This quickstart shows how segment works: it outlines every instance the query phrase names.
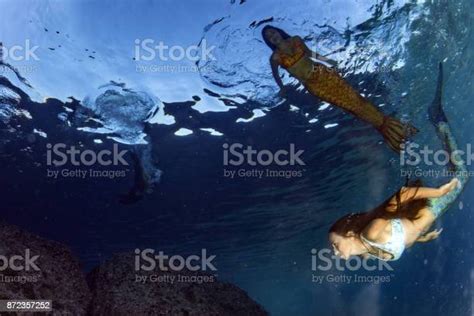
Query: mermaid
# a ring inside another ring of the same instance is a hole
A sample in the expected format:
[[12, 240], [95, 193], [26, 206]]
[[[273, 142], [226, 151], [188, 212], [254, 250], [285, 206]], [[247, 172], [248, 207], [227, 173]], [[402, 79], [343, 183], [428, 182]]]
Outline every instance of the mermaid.
[[265, 42], [273, 51], [270, 61], [273, 76], [280, 89], [280, 94], [283, 98], [286, 94], [286, 89], [278, 73], [278, 67], [281, 66], [302, 83], [309, 92], [322, 100], [339, 107], [351, 113], [360, 119], [369, 123], [381, 133], [387, 143], [393, 150], [398, 151], [402, 149], [401, 145], [411, 136], [416, 133], [417, 129], [409, 124], [405, 124], [394, 118], [383, 114], [370, 101], [363, 97], [353, 88], [333, 69], [312, 60], [311, 57], [336, 67], [336, 62], [310, 50], [299, 36], [292, 37], [282, 30], [271, 26], [265, 26], [262, 31], [262, 36]]
[[449, 165], [450, 171], [457, 176], [449, 182], [437, 188], [422, 187], [421, 182], [417, 181], [413, 184], [402, 188], [379, 206], [369, 212], [346, 215], [338, 220], [329, 230], [329, 239], [336, 255], [346, 259], [353, 255], [370, 256], [386, 261], [399, 259], [406, 248], [410, 247], [417, 242], [426, 242], [438, 238], [442, 230], [436, 230], [428, 231], [432, 225], [453, 203], [460, 194], [467, 181], [468, 173], [464, 161], [460, 158], [456, 143], [441, 103], [443, 74], [442, 64], [440, 64], [437, 89], [435, 98], [429, 109], [429, 117], [436, 129], [438, 136], [451, 158]]
[[[129, 151], [134, 171], [134, 180], [133, 185], [128, 192], [119, 196], [119, 202], [122, 204], [133, 204], [138, 202], [144, 198], [145, 194], [153, 192], [153, 188], [161, 181], [162, 171], [155, 166], [155, 162], [152, 156], [152, 149], [151, 140], [148, 135], [145, 139], [147, 143], [146, 145], [135, 145], [130, 152]], [[148, 134], [150, 131], [150, 127], [148, 123], [145, 124], [144, 132]]]

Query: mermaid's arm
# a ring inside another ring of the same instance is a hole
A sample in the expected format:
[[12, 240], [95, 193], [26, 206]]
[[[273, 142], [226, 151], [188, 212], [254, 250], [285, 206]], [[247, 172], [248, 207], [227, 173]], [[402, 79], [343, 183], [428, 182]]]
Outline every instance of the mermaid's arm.
[[444, 229], [439, 229], [441, 230], [434, 230], [421, 236], [417, 238], [416, 242], [426, 242], [437, 239], [443, 230]]
[[321, 61], [325, 62], [335, 67], [337, 66], [337, 61], [333, 60], [322, 55], [321, 55], [315, 51], [312, 50], [305, 45], [306, 51], [306, 52], [309, 56]]
[[448, 183], [443, 185], [438, 188], [420, 187], [402, 187], [400, 193], [401, 203], [405, 202], [409, 200], [414, 200], [432, 198], [437, 198], [445, 195], [453, 190], [457, 186], [459, 181], [455, 178]]
[[337, 61], [334, 60], [326, 57], [315, 52], [310, 50], [311, 57], [312, 56], [313, 56], [318, 60], [325, 62], [335, 67], [338, 65]]
[[275, 81], [280, 88], [280, 89], [284, 89], [284, 85], [279, 75], [278, 70], [279, 64], [277, 60], [277, 58], [275, 54], [271, 54], [273, 55], [270, 58], [270, 63], [272, 71], [272, 75], [273, 75]]
[[443, 185], [438, 188], [420, 187], [403, 187], [386, 202], [382, 203], [382, 212], [395, 213], [399, 210], [398, 205], [414, 200], [437, 198], [441, 197], [447, 194], [456, 188], [459, 184], [459, 180], [455, 178], [448, 183]]

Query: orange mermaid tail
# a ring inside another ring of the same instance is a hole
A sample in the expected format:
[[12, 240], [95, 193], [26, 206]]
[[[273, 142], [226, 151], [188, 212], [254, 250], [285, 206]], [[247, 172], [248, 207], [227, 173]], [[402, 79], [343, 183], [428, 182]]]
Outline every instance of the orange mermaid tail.
[[357, 117], [371, 124], [380, 132], [391, 149], [398, 152], [402, 149], [401, 146], [409, 137], [419, 132], [414, 126], [400, 122], [398, 119], [386, 116], [381, 112], [368, 100], [363, 97], [353, 88], [335, 71], [321, 64], [315, 64], [310, 77], [303, 82], [308, 91], [322, 100], [339, 107], [351, 113]]

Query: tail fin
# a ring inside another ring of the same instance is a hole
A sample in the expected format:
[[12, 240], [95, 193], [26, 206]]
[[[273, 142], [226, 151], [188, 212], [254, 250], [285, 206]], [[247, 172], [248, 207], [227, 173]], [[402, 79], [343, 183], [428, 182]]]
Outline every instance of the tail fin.
[[402, 145], [407, 141], [407, 139], [414, 135], [418, 132], [418, 129], [411, 125], [407, 123], [403, 123], [396, 119], [388, 116], [386, 116], [382, 125], [379, 129], [385, 140], [391, 149], [398, 152], [402, 149]]
[[428, 110], [429, 116], [429, 118], [434, 125], [435, 123], [435, 125], [440, 122], [447, 122], [447, 118], [442, 108], [442, 102], [441, 104], [442, 96], [443, 74], [443, 67], [441, 61], [439, 64], [439, 71], [436, 91], [434, 100]]

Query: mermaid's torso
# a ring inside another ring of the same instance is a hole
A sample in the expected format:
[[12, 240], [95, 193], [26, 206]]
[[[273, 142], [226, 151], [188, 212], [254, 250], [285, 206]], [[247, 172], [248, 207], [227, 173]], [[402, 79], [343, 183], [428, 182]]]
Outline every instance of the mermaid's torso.
[[290, 45], [292, 51], [291, 55], [281, 51], [276, 52], [278, 61], [280, 65], [288, 71], [291, 75], [300, 80], [305, 80], [309, 78], [312, 72], [314, 67], [314, 63], [307, 55], [307, 50], [306, 46], [301, 38], [296, 36], [289, 39]]
[[390, 220], [391, 226], [391, 237], [387, 242], [383, 243], [379, 243], [369, 240], [361, 235], [361, 239], [367, 244], [373, 248], [384, 252], [390, 254], [393, 258], [388, 259], [370, 254], [379, 259], [386, 261], [391, 261], [398, 260], [404, 252], [405, 248], [405, 230], [403, 225], [402, 220], [397, 218]]

